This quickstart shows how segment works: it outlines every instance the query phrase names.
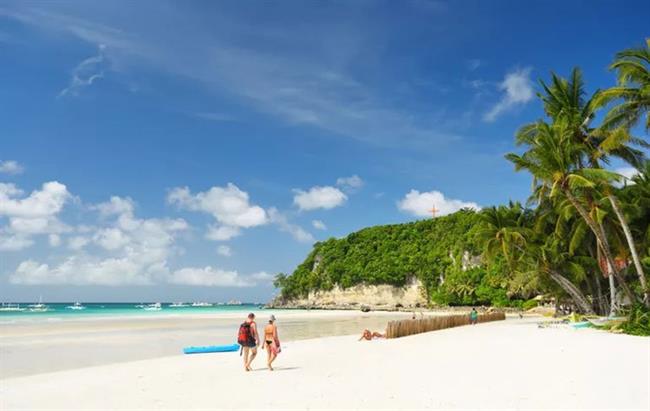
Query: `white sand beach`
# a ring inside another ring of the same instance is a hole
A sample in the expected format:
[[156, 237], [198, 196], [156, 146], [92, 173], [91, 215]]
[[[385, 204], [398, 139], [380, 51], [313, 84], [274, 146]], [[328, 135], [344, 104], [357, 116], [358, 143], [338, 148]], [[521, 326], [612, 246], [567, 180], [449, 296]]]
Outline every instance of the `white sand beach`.
[[609, 333], [589, 329], [549, 328], [540, 329], [535, 325], [541, 318], [524, 318], [455, 328], [391, 340], [357, 341], [358, 335], [320, 338], [286, 343], [272, 373], [266, 369], [264, 355], [255, 360], [252, 372], [244, 372], [238, 353], [183, 355], [89, 367], [1, 380], [0, 408], [4, 410], [73, 409], [432, 409], [593, 410], [650, 410], [650, 339]]

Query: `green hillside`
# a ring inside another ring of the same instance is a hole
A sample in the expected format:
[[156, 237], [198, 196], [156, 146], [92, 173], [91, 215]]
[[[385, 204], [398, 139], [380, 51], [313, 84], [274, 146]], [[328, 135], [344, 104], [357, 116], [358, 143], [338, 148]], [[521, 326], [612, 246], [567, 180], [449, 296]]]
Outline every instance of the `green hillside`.
[[423, 292], [432, 303], [447, 304], [486, 304], [499, 305], [518, 304], [520, 296], [515, 295], [508, 297], [503, 280], [492, 274], [483, 266], [463, 270], [463, 254], [476, 258], [483, 250], [478, 236], [481, 223], [481, 215], [471, 210], [462, 210], [447, 216], [408, 223], [371, 227], [360, 230], [340, 239], [330, 239], [316, 244], [303, 263], [299, 265], [291, 275], [279, 274], [274, 285], [281, 289], [281, 297], [287, 300], [305, 296], [311, 290], [330, 290], [336, 285], [345, 288], [359, 284], [388, 284], [396, 286], [402, 286], [415, 277], [423, 283]]

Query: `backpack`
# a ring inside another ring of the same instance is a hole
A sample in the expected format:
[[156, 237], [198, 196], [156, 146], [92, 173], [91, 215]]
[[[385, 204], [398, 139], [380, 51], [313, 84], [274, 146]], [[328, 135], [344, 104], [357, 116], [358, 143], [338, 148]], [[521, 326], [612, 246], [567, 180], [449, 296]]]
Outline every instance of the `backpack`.
[[250, 327], [251, 327], [250, 323], [245, 322], [240, 325], [238, 333], [238, 337], [237, 341], [239, 345], [245, 346], [249, 346], [254, 340], [251, 331]]

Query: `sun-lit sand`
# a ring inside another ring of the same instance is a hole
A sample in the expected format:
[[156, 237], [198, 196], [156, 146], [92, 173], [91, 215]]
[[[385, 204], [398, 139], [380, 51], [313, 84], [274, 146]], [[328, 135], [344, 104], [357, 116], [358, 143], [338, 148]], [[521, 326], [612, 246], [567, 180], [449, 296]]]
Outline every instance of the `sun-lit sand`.
[[327, 337], [286, 343], [273, 372], [266, 370], [264, 354], [256, 359], [253, 372], [244, 372], [238, 353], [207, 354], [188, 356], [180, 355], [5, 379], [0, 386], [0, 408], [4, 410], [31, 409], [419, 409], [577, 409], [650, 410], [650, 339], [602, 332], [588, 329], [536, 328], [536, 319], [526, 318], [449, 329], [392, 340], [357, 341], [358, 336]]

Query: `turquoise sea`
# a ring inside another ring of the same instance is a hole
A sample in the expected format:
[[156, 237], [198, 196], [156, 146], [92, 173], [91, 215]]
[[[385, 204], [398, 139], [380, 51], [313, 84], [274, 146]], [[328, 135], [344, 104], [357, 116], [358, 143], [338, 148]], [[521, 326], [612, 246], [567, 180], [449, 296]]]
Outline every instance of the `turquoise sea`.
[[216, 305], [208, 306], [191, 306], [191, 302], [185, 307], [171, 307], [172, 303], [160, 303], [160, 309], [144, 309], [155, 303], [147, 302], [117, 303], [102, 302], [90, 303], [81, 303], [82, 309], [73, 309], [75, 302], [61, 303], [42, 303], [47, 308], [43, 311], [30, 307], [34, 302], [12, 303], [11, 307], [19, 307], [22, 311], [11, 311], [5, 310], [9, 305], [0, 305], [0, 321], [23, 319], [76, 319], [102, 317], [162, 316], [177, 315], [233, 313], [257, 310], [261, 308], [261, 304]]

